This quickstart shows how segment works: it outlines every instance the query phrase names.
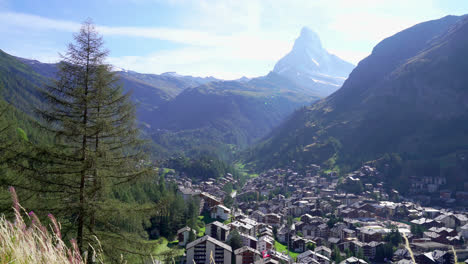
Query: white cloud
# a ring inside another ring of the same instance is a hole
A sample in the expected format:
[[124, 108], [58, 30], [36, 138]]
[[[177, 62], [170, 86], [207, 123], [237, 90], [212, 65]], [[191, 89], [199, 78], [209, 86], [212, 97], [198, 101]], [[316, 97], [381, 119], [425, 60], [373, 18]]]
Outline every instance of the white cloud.
[[181, 74], [201, 76], [214, 76], [225, 79], [236, 79], [243, 76], [254, 77], [269, 73], [262, 66], [267, 65], [269, 70], [280, 57], [272, 58], [271, 56], [272, 52], [271, 47], [262, 48], [254, 45], [252, 48], [248, 49], [244, 46], [237, 46], [234, 48], [230, 46], [213, 48], [209, 47], [193, 47], [171, 50], [164, 50], [145, 56], [134, 56], [112, 57], [108, 59], [110, 63], [119, 67], [145, 73], [160, 73], [170, 71], [176, 71]]
[[[219, 34], [187, 29], [183, 29], [148, 27], [113, 27], [97, 25], [97, 30], [105, 36], [117, 36], [133, 38], [147, 38], [165, 40], [185, 44], [185, 48], [173, 50], [161, 50], [145, 56], [127, 56], [119, 58], [114, 57], [109, 60], [117, 66], [138, 71], [159, 73], [166, 71], [177, 71], [191, 74], [204, 75], [213, 75], [212, 69], [222, 74], [221, 78], [235, 78], [247, 75], [264, 74], [268, 72], [261, 64], [268, 65], [272, 64], [289, 51], [292, 46], [291, 42], [278, 39], [275, 34], [267, 33], [246, 31], [233, 34]], [[75, 32], [81, 27], [79, 23], [68, 21], [50, 19], [27, 14], [9, 12], [0, 14], [0, 21], [5, 27], [27, 29], [32, 29], [40, 32], [54, 30], [69, 32]], [[220, 71], [219, 69], [228, 68], [234, 61], [239, 65], [256, 63], [260, 70], [248, 73], [234, 73], [228, 70]], [[48, 56], [43, 52], [33, 55], [35, 59], [45, 58], [47, 62], [56, 57], [57, 51]], [[197, 63], [196, 67], [190, 66]], [[186, 71], [189, 67], [192, 71]], [[206, 70], [206, 72], [199, 71]]]
[[332, 50], [327, 50], [331, 53], [336, 55], [342, 59], [347, 61], [355, 65], [356, 65], [363, 59], [369, 55], [370, 55], [371, 51], [368, 52], [364, 51], [359, 51], [346, 49], [336, 50]]
[[[352, 39], [356, 39], [363, 41], [377, 42], [398, 32], [416, 24], [419, 20], [413, 19], [397, 18], [393, 16], [385, 15], [369, 14], [360, 12], [345, 14], [335, 19], [329, 26], [330, 29], [341, 33], [345, 38]], [[376, 24], [369, 21], [378, 21]], [[398, 19], [398, 23], [394, 22]]]
[[20, 13], [12, 12], [0, 12], [0, 23], [2, 27], [9, 26], [13, 26], [22, 28], [26, 28], [38, 30], [57, 30], [75, 32], [80, 28], [80, 23], [73, 22], [62, 20], [58, 20], [46, 18], [38, 16]]
[[[445, 16], [444, 12], [436, 7], [433, 0], [268, 0], [107, 0], [122, 2], [129, 1], [134, 4], [147, 4], [152, 2], [165, 3], [173, 7], [189, 11], [178, 23], [178, 27], [119, 27], [98, 25], [98, 30], [105, 36], [116, 36], [124, 38], [143, 38], [164, 40], [180, 44], [177, 48], [160, 50], [156, 46], [154, 51], [144, 56], [133, 56], [132, 50], [126, 51], [126, 56], [114, 57], [108, 59], [117, 66], [138, 71], [158, 73], [169, 71], [177, 71], [181, 73], [197, 75], [213, 75], [226, 78], [235, 78], [245, 75], [252, 76], [264, 74], [271, 70], [275, 62], [289, 51], [302, 26], [309, 26], [318, 32], [326, 48], [338, 56], [355, 64], [370, 53], [373, 46], [383, 39], [416, 23]], [[38, 39], [41, 33], [44, 37], [51, 31], [76, 32], [81, 25], [77, 22], [51, 19], [27, 14], [8, 12], [0, 12], [0, 31], [19, 30]], [[39, 57], [48, 58], [44, 50]], [[55, 51], [50, 58], [56, 56]]]

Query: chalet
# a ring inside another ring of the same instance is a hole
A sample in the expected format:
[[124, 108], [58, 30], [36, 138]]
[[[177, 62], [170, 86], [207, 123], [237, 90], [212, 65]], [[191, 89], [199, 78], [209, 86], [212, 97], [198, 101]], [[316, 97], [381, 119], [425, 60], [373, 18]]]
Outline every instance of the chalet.
[[[258, 230], [259, 223], [253, 219], [246, 217], [242, 217], [237, 220], [242, 223], [247, 224], [253, 227], [254, 230], [252, 232], [254, 236], [257, 234]], [[272, 232], [271, 228], [270, 229]]]
[[[405, 259], [409, 260], [411, 259], [411, 255], [407, 248], [400, 248], [395, 251], [392, 258], [393, 262], [396, 262]], [[413, 264], [412, 262], [411, 264]]]
[[436, 250], [432, 252], [423, 253], [415, 255], [415, 259], [418, 264], [427, 264], [446, 263], [454, 263], [452, 262], [447, 262], [443, 260], [446, 258], [447, 258], [446, 253], [446, 252], [438, 250]]
[[423, 209], [423, 212], [425, 216], [431, 219], [433, 219], [439, 215], [440, 214], [440, 210], [428, 207], [427, 207]]
[[439, 250], [445, 251], [450, 249], [451, 248], [449, 245], [443, 244], [436, 242], [431, 242], [424, 242], [420, 243], [416, 242], [411, 243], [410, 246], [412, 248], [413, 252], [426, 252], [430, 251]]
[[249, 224], [246, 224], [242, 222], [238, 221], [235, 221], [227, 225], [232, 229], [230, 230], [236, 230], [240, 233], [243, 233], [251, 236], [255, 236], [256, 235], [255, 231], [255, 227]]
[[360, 228], [359, 230], [358, 237], [360, 240], [366, 243], [374, 241], [382, 241], [383, 238], [382, 233], [375, 229], [371, 228]]
[[458, 233], [454, 229], [443, 227], [437, 228], [439, 227], [433, 227], [429, 229], [430, 232], [434, 232], [440, 235], [445, 236], [456, 236]]
[[266, 213], [264, 220], [265, 223], [270, 225], [272, 226], [279, 227], [281, 224], [281, 216], [277, 214], [271, 213], [267, 214]]
[[293, 236], [290, 241], [290, 245], [293, 251], [296, 252], [302, 252], [306, 251], [307, 247], [306, 247], [308, 243], [313, 243], [312, 241], [298, 236]]
[[249, 216], [253, 219], [259, 222], [266, 222], [264, 221], [265, 217], [265, 214], [262, 212], [258, 210], [254, 211], [253, 211], [251, 215]]
[[274, 250], [270, 250], [269, 252], [270, 258], [271, 259], [275, 260], [281, 263], [291, 263], [292, 261], [292, 260], [288, 255], [278, 252]]
[[335, 237], [341, 237], [339, 238], [343, 239], [342, 235], [342, 231], [345, 229], [347, 229], [347, 225], [343, 223], [336, 223], [330, 230], [330, 231], [329, 235]]
[[353, 230], [347, 228], [343, 228], [345, 229], [342, 229], [341, 233], [341, 237], [339, 237], [343, 240], [346, 240], [352, 238], [356, 236], [356, 232]]
[[242, 239], [242, 242], [243, 246], [251, 247], [252, 248], [257, 248], [257, 245], [258, 239], [254, 237], [243, 233], [239, 233]]
[[212, 262], [210, 258], [212, 255], [216, 263], [232, 264], [231, 263], [232, 248], [228, 245], [217, 240], [209, 236], [205, 236], [194, 241], [189, 243], [186, 248], [187, 252], [187, 263], [196, 263], [200, 264], [203, 263], [208, 264]]
[[267, 236], [263, 236], [259, 238], [257, 244], [257, 249], [262, 252], [265, 250], [269, 250], [273, 248], [275, 244], [273, 237]]
[[315, 252], [322, 255], [327, 257], [330, 258], [331, 258], [332, 250], [329, 248], [325, 246], [318, 246], [320, 247], [316, 247], [314, 251]]
[[184, 246], [188, 243], [190, 236], [190, 232], [191, 232], [195, 235], [193, 236], [195, 239], [196, 235], [196, 231], [191, 229], [190, 227], [185, 227], [183, 228], [178, 230], [177, 232], [177, 236], [179, 243], [180, 246]]
[[261, 259], [254, 262], [254, 264], [280, 264], [280, 262], [274, 259], [270, 258], [265, 258], [267, 259]]
[[323, 223], [325, 224], [320, 224], [318, 227], [317, 232], [317, 236], [326, 238], [327, 237], [328, 237], [330, 233], [330, 229], [327, 224]]
[[218, 205], [222, 204], [221, 199], [218, 198], [206, 192], [203, 192], [199, 194], [199, 196], [204, 202], [205, 209], [209, 209], [208, 210]]
[[461, 235], [465, 240], [468, 239], [468, 224], [466, 224], [460, 228], [461, 234]]
[[311, 224], [303, 224], [300, 228], [301, 231], [305, 238], [312, 239], [317, 236], [319, 232], [318, 231], [319, 229], [317, 225]]
[[423, 227], [426, 229], [428, 229], [434, 227], [440, 227], [444, 225], [442, 223], [429, 218], [420, 218], [411, 221], [411, 224], [418, 225]]
[[185, 202], [186, 201], [187, 201], [193, 197], [193, 196], [198, 195], [201, 193], [198, 191], [196, 191], [189, 187], [188, 188], [183, 186], [179, 186], [178, 188], [179, 192], [182, 196]]
[[211, 209], [211, 218], [216, 219], [228, 220], [230, 216], [231, 210], [221, 204], [218, 204]]
[[369, 259], [374, 259], [376, 255], [377, 250], [383, 246], [383, 242], [379, 242], [374, 241], [364, 244], [362, 248], [364, 256], [368, 258]]
[[300, 263], [315, 263], [312, 261], [307, 259], [310, 258], [314, 260], [318, 263], [323, 264], [329, 264], [331, 263], [330, 258], [319, 253], [309, 250], [308, 250], [303, 253], [299, 254], [297, 257], [297, 262]]
[[328, 244], [331, 246], [336, 245], [338, 246], [341, 241], [340, 238], [330, 237], [328, 239]]
[[287, 243], [288, 239], [290, 239], [291, 233], [289, 229], [285, 226], [284, 226], [278, 230], [277, 233], [277, 237], [279, 242], [285, 244], [283, 243]]
[[236, 262], [236, 264], [250, 264], [262, 259], [262, 255], [261, 254], [257, 249], [246, 246], [244, 246], [234, 251]]
[[314, 218], [314, 217], [309, 214], [305, 214], [301, 216], [300, 219], [302, 222], [307, 223], [311, 223]]
[[227, 241], [230, 229], [230, 227], [218, 221], [216, 221], [206, 225], [205, 231], [207, 235], [216, 239], [220, 241]]
[[300, 263], [298, 259], [298, 263], [305, 264], [319, 264], [321, 263], [309, 256], [307, 257], [305, 257], [300, 260]]

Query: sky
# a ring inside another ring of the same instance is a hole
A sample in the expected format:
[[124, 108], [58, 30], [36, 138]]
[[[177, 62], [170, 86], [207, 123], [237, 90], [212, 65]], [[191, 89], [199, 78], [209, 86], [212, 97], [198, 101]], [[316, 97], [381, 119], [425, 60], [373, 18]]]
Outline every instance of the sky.
[[145, 73], [176, 72], [183, 75], [210, 76], [225, 79], [262, 76], [272, 70], [276, 62], [290, 51], [302, 27], [306, 26], [318, 33], [325, 48], [330, 52], [354, 64], [369, 55], [376, 44], [385, 38], [418, 23], [451, 15], [468, 14], [468, 0], [462, 0], [81, 0], [77, 1], [49, 0], [0, 0], [0, 49], [13, 55], [49, 63], [57, 62], [69, 43], [73, 40], [73, 33], [78, 31], [82, 22], [90, 17], [104, 38], [106, 48], [110, 51], [108, 62], [119, 68]]

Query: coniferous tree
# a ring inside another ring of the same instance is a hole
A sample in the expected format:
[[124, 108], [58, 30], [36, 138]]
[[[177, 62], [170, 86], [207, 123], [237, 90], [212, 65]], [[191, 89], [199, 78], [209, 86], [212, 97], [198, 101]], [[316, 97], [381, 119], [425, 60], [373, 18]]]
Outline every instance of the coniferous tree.
[[[18, 126], [16, 117], [17, 111], [15, 108], [6, 102], [0, 99], [0, 185], [2, 188], [0, 191], [0, 211], [8, 215], [11, 208], [11, 206], [8, 201], [9, 196], [8, 187], [14, 184], [19, 185], [24, 185], [25, 179], [18, 177], [9, 170], [8, 166], [11, 161], [20, 159], [20, 154], [23, 149], [24, 142], [28, 140], [28, 137], [24, 131]], [[32, 196], [27, 193], [22, 195], [25, 201], [29, 200]]]
[[[8, 147], [11, 143], [8, 139], [7, 131], [8, 132], [10, 126], [7, 121], [5, 117], [5, 113], [7, 109], [7, 107], [6, 103], [1, 100], [0, 101], [0, 185], [3, 185], [3, 181], [5, 180], [7, 171], [6, 172], [5, 163], [7, 159], [6, 154]], [[0, 190], [0, 197], [7, 199], [8, 192], [1, 192], [4, 190]]]
[[[76, 237], [79, 248], [84, 253], [95, 241], [95, 235], [100, 239], [105, 251], [111, 255], [120, 256], [114, 251], [130, 249], [123, 241], [137, 241], [137, 238], [128, 239], [123, 235], [136, 228], [128, 224], [137, 221], [138, 215], [147, 214], [155, 208], [147, 205], [140, 206], [123, 202], [114, 198], [112, 193], [115, 186], [128, 184], [145, 175], [149, 172], [145, 163], [138, 131], [135, 120], [135, 107], [130, 101], [129, 94], [124, 94], [110, 66], [105, 64], [105, 59], [108, 53], [103, 47], [103, 41], [92, 23], [87, 20], [78, 33], [74, 35], [74, 42], [70, 44], [59, 67], [57, 80], [40, 91], [46, 104], [36, 110], [40, 119], [41, 128], [55, 136], [53, 145], [32, 146], [27, 158], [28, 162], [20, 165], [24, 171], [29, 171], [28, 177], [35, 180], [33, 191], [42, 192], [41, 199], [47, 208], [68, 221], [68, 229], [71, 237]], [[138, 208], [138, 214], [131, 212]]]

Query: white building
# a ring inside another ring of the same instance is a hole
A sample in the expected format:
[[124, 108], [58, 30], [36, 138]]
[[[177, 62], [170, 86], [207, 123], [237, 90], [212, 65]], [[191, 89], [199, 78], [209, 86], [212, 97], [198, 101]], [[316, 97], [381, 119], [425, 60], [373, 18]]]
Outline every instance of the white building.
[[211, 218], [217, 219], [228, 220], [230, 217], [231, 210], [229, 209], [223, 205], [219, 204], [212, 208], [211, 213]]
[[209, 236], [205, 236], [188, 244], [186, 248], [187, 250], [187, 263], [208, 264], [212, 263], [211, 258], [213, 258], [215, 263], [220, 264], [220, 263], [227, 264], [231, 264], [232, 248], [228, 245], [221, 242]]

